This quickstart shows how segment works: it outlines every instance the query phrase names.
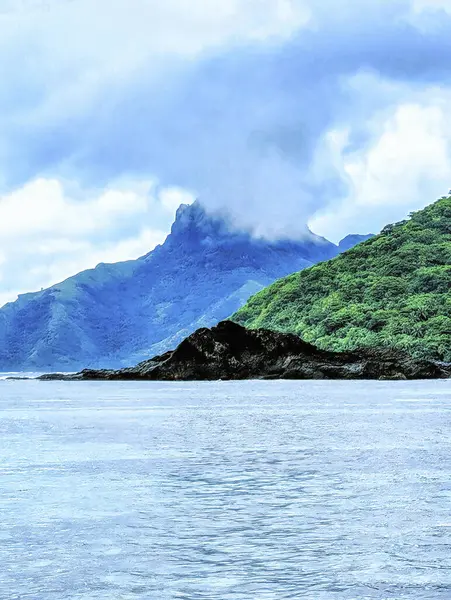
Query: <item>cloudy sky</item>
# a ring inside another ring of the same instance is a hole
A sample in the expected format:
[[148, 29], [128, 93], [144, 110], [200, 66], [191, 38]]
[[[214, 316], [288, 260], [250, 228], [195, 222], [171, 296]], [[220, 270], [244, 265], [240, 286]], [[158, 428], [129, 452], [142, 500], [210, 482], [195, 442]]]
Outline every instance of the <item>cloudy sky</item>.
[[451, 184], [451, 0], [94, 0], [0, 0], [0, 304], [20, 293], [41, 288], [98, 263], [128, 259], [144, 254], [165, 238], [177, 206], [197, 196], [210, 209], [229, 210], [239, 225], [253, 228], [257, 234], [272, 237], [298, 235], [306, 221], [313, 230], [336, 241], [350, 232], [377, 232], [385, 223], [397, 220], [448, 192]]

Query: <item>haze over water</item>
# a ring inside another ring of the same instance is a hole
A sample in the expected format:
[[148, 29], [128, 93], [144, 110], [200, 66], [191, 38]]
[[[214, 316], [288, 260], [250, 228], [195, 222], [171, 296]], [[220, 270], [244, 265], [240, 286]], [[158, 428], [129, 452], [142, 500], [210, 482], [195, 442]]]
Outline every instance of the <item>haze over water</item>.
[[301, 597], [316, 600], [451, 599], [451, 382], [256, 382], [167, 384], [155, 383], [78, 383], [1, 381], [0, 388], [0, 598], [4, 600], [214, 600], [276, 600]]

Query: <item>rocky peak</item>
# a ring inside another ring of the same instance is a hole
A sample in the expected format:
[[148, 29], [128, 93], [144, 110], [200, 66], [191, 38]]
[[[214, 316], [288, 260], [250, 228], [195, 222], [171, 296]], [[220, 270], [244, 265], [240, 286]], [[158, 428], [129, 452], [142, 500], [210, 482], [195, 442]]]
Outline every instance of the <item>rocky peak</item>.
[[255, 244], [262, 244], [268, 247], [286, 247], [299, 246], [306, 247], [310, 245], [317, 246], [329, 246], [336, 250], [336, 246], [327, 240], [315, 234], [305, 225], [298, 239], [266, 239], [254, 236], [250, 230], [241, 229], [234, 224], [230, 215], [225, 212], [209, 212], [197, 199], [192, 205], [182, 204], [176, 212], [176, 217], [171, 229], [170, 239], [178, 244], [188, 242], [192, 243], [196, 242], [233, 241], [237, 241]]
[[219, 238], [230, 234], [234, 229], [227, 217], [222, 215], [207, 212], [203, 205], [197, 199], [192, 205], [183, 204], [179, 207], [176, 213], [176, 217], [171, 229], [171, 238], [181, 238], [195, 240], [200, 240], [208, 238]]

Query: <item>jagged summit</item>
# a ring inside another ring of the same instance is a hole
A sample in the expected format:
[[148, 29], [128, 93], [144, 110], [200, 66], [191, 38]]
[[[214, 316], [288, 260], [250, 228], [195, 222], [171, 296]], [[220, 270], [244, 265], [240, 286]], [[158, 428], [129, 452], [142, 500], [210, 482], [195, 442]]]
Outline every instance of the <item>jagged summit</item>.
[[234, 227], [229, 217], [224, 214], [216, 214], [208, 212], [198, 199], [190, 205], [184, 203], [177, 209], [175, 220], [171, 228], [170, 239], [177, 239], [181, 237], [199, 241], [210, 237], [215, 238], [221, 238], [225, 236], [236, 235], [248, 235], [245, 231], [240, 231]]
[[[191, 204], [183, 204], [177, 209], [174, 223], [171, 228], [169, 239], [189, 238], [193, 240], [225, 239], [238, 238], [251, 240], [255, 243], [261, 242], [266, 245], [288, 244], [292, 243], [297, 245], [309, 242], [319, 245], [323, 244], [331, 250], [334, 244], [324, 238], [313, 233], [306, 225], [296, 240], [282, 235], [276, 239], [267, 239], [260, 236], [255, 236], [251, 230], [237, 226], [231, 215], [224, 211], [211, 212], [207, 210], [200, 201], [197, 200]], [[357, 244], [358, 236], [354, 236]]]

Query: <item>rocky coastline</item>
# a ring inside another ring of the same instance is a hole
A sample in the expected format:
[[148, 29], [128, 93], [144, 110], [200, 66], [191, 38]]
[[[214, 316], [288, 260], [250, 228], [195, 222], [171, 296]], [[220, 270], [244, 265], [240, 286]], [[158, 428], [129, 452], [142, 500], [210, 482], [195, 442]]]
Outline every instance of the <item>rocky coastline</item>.
[[115, 370], [101, 370], [87, 369], [75, 374], [49, 374], [39, 377], [42, 381], [59, 380], [69, 381], [100, 380], [198, 381], [217, 380], [274, 379], [345, 379], [392, 380], [443, 379], [451, 376], [451, 364], [417, 359], [397, 350], [385, 349], [366, 349], [358, 351], [339, 353], [320, 350], [292, 334], [279, 333], [263, 329], [247, 329], [230, 321], [224, 321], [212, 328], [201, 328], [181, 342], [175, 350], [142, 362], [134, 367]]

